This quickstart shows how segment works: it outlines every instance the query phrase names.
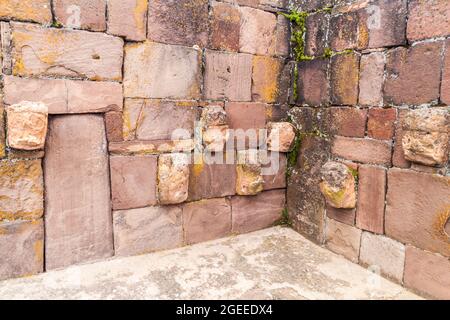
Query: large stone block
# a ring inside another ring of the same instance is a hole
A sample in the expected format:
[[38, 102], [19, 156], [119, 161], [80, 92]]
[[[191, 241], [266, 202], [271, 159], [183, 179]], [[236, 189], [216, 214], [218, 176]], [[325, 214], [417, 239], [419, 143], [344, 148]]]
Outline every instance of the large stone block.
[[255, 56], [253, 59], [252, 91], [252, 101], [271, 103], [275, 103], [280, 92], [279, 83], [280, 77], [283, 67], [283, 61], [280, 59], [264, 56]]
[[34, 221], [26, 222], [25, 221], [0, 224], [0, 241], [2, 244], [0, 247], [0, 280], [12, 278], [30, 276], [44, 271], [44, 229], [42, 219]]
[[114, 235], [114, 241], [115, 255], [122, 256], [138, 255], [156, 251], [172, 249], [183, 245], [182, 212], [182, 208], [175, 206], [166, 206], [164, 207], [152, 207], [122, 211], [116, 211], [113, 213]]
[[306, 55], [311, 56], [320, 56], [324, 55], [327, 44], [327, 35], [329, 20], [329, 14], [322, 12], [309, 15], [306, 19], [305, 52]]
[[407, 31], [407, 36], [410, 41], [415, 41], [429, 38], [444, 37], [450, 35], [450, 2], [443, 0], [431, 0], [427, 1], [415, 0], [409, 0], [409, 13]]
[[239, 42], [240, 26], [241, 22], [239, 9], [237, 7], [227, 4], [215, 1], [211, 2], [211, 18], [210, 45], [211, 49], [229, 51], [235, 52], [239, 51]]
[[241, 17], [240, 40], [240, 52], [241, 52], [259, 55], [274, 55], [276, 50], [276, 32], [277, 22], [276, 15], [271, 13], [260, 10], [247, 7], [240, 7]]
[[286, 177], [287, 173], [287, 156], [285, 153], [273, 152], [261, 150], [260, 155], [260, 159], [262, 166], [262, 171], [264, 183], [264, 190], [283, 189], [287, 187], [287, 181]]
[[409, 170], [391, 169], [388, 174], [388, 187], [386, 213], [385, 221], [386, 235], [403, 243], [410, 244], [422, 249], [439, 253], [450, 258], [450, 248], [449, 244], [450, 234], [450, 230], [448, 221], [450, 217], [449, 205], [450, 191], [450, 177], [445, 177], [415, 172]]
[[2, 20], [7, 19], [11, 19], [27, 21], [32, 21], [44, 24], [49, 24], [52, 22], [51, 1], [49, 0], [6, 0], [0, 2], [0, 17]]
[[320, 189], [326, 200], [328, 205], [340, 209], [352, 209], [356, 207], [356, 185], [354, 176], [348, 167], [344, 163], [330, 161], [323, 166], [321, 172], [321, 177], [322, 181], [320, 184]]
[[44, 193], [43, 176], [41, 160], [26, 160], [22, 161], [0, 161], [0, 221], [5, 220], [15, 220], [19, 219], [30, 220], [38, 219], [43, 216], [44, 208]]
[[85, 29], [95, 31], [106, 31], [106, 0], [53, 0], [53, 8], [55, 15], [55, 20], [63, 26], [66, 27], [76, 29]]
[[394, 108], [385, 109], [379, 108], [370, 108], [368, 115], [368, 124], [367, 126], [368, 136], [375, 139], [386, 140], [391, 140], [394, 136], [395, 127], [395, 123], [397, 119], [397, 110]]
[[328, 79], [328, 68], [329, 62], [325, 59], [315, 59], [311, 61], [303, 61], [299, 63], [298, 68], [297, 97], [298, 103], [302, 105], [319, 106], [328, 105], [330, 102], [330, 83]]
[[46, 191], [45, 201], [46, 253], [46, 269], [50, 270], [78, 263], [110, 257], [113, 253], [113, 243], [111, 209], [111, 200], [106, 135], [103, 117], [99, 115], [71, 115], [54, 117], [50, 119], [44, 166], [44, 172]]
[[189, 177], [189, 157], [187, 154], [179, 153], [173, 153], [171, 154], [163, 154], [159, 156], [158, 163], [158, 199], [161, 204], [177, 204], [186, 201], [188, 197]]
[[385, 66], [385, 55], [381, 52], [375, 52], [367, 55], [362, 55], [361, 59], [360, 68], [359, 98], [359, 104], [367, 106], [381, 106], [383, 103], [383, 90]]
[[125, 49], [124, 74], [124, 96], [132, 98], [162, 98], [185, 99], [197, 99], [200, 97], [201, 61], [201, 55], [200, 51], [193, 48], [169, 45], [151, 42], [140, 43], [126, 44]]
[[148, 0], [108, 0], [108, 33], [115, 35], [124, 37], [128, 40], [137, 41], [141, 41], [146, 39], [147, 31], [147, 24]]
[[333, 104], [340, 105], [356, 105], [358, 101], [359, 75], [359, 70], [360, 56], [355, 53], [351, 53], [347, 54], [335, 55], [331, 60], [331, 100]]
[[262, 167], [258, 150], [251, 149], [253, 150], [243, 150], [237, 152], [236, 179], [236, 193], [239, 195], [256, 195], [264, 190], [264, 180], [262, 176]]
[[358, 137], [363, 138], [365, 135], [367, 121], [367, 117], [368, 111], [365, 109], [360, 109], [349, 107], [344, 107], [336, 108], [331, 108], [332, 119], [332, 123], [337, 135], [348, 137]]
[[281, 152], [286, 152], [284, 153], [290, 152], [294, 143], [296, 136], [296, 132], [295, 128], [291, 123], [287, 122], [269, 122], [267, 125], [267, 146], [268, 150], [272, 151]]
[[390, 165], [391, 161], [391, 149], [392, 147], [390, 143], [383, 141], [367, 139], [351, 138], [336, 136], [332, 148], [333, 154], [337, 156], [348, 160], [365, 163], [384, 165]]
[[11, 23], [12, 37], [12, 47], [13, 75], [26, 76], [62, 76], [96, 80], [109, 80], [118, 81], [122, 80], [123, 39], [99, 33], [48, 28], [43, 28], [32, 24], [16, 23]]
[[361, 230], [349, 225], [341, 223], [331, 219], [327, 219], [326, 236], [326, 246], [332, 251], [343, 256], [352, 261], [357, 263], [359, 259], [361, 238], [362, 232]]

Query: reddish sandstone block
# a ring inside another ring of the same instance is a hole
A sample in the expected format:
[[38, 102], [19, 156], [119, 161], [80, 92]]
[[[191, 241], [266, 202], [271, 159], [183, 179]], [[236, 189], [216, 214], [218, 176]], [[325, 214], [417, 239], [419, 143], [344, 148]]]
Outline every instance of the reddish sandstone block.
[[339, 209], [329, 206], [327, 206], [326, 211], [328, 219], [332, 219], [348, 225], [353, 226], [355, 225], [356, 211], [356, 209]]
[[405, 159], [405, 155], [402, 142], [403, 140], [404, 132], [402, 126], [404, 120], [403, 120], [408, 110], [399, 110], [398, 115], [398, 120], [395, 126], [395, 138], [394, 142], [393, 163], [394, 166], [402, 168], [409, 168], [411, 165], [411, 163]]
[[229, 51], [235, 52], [239, 51], [240, 15], [240, 13], [237, 7], [227, 4], [215, 1], [211, 5], [211, 18], [210, 45], [211, 49]]
[[441, 89], [441, 102], [447, 105], [450, 105], [450, 40], [446, 40], [446, 44], [444, 62], [444, 66], [443, 71]]
[[316, 106], [328, 105], [330, 101], [329, 82], [327, 72], [328, 74], [328, 60], [324, 59], [317, 59], [310, 61], [303, 61], [298, 64], [298, 80], [297, 85], [298, 103], [303, 105]]
[[364, 137], [366, 128], [367, 116], [368, 111], [364, 109], [348, 108], [347, 107], [341, 108], [336, 108], [331, 108], [332, 120], [332, 124], [336, 131], [337, 135], [349, 137]]
[[391, 169], [388, 174], [388, 187], [387, 202], [385, 224], [387, 237], [388, 236], [404, 243], [410, 244], [422, 249], [439, 253], [447, 257], [450, 257], [450, 248], [448, 244], [450, 228], [448, 227], [450, 190], [449, 177], [445, 177], [421, 173], [408, 170]]
[[20, 221], [0, 224], [0, 241], [2, 244], [0, 247], [0, 280], [18, 277], [30, 276], [44, 271], [44, 229], [42, 219], [29, 222]]
[[166, 250], [176, 248], [183, 245], [182, 212], [181, 207], [175, 206], [166, 206], [162, 207], [152, 207], [122, 211], [115, 211], [113, 214], [115, 255], [120, 256], [125, 256], [138, 255], [161, 250]]
[[240, 129], [244, 130], [253, 129], [264, 129], [266, 125], [266, 105], [262, 103], [249, 103], [227, 102], [225, 106], [225, 110], [227, 114], [229, 123], [230, 129]]
[[450, 275], [448, 271], [450, 268], [450, 262], [447, 258], [418, 249], [412, 246], [407, 246], [406, 251], [405, 274], [404, 279], [406, 287], [425, 294], [433, 298], [442, 299], [450, 299], [450, 292], [448, 289], [450, 286]]
[[358, 262], [359, 258], [360, 247], [361, 237], [362, 231], [361, 230], [349, 225], [341, 223], [331, 219], [327, 219], [326, 234], [326, 247], [332, 251], [338, 254], [342, 255], [348, 259], [354, 262]]
[[440, 85], [441, 63], [442, 42], [433, 42], [431, 43], [424, 43], [418, 44], [408, 49], [401, 47], [389, 51], [387, 55], [387, 76], [384, 89], [384, 97], [386, 103], [396, 105], [409, 104], [418, 105], [438, 101], [439, 97]]
[[107, 138], [108, 142], [118, 142], [123, 141], [123, 117], [121, 112], [117, 112], [114, 111], [105, 113], [105, 121]]
[[427, 1], [415, 0], [410, 0], [409, 7], [409, 16], [407, 30], [407, 36], [410, 41], [420, 40], [430, 38], [441, 37], [450, 35], [450, 2], [443, 0], [431, 0]]
[[259, 102], [273, 103], [277, 101], [279, 91], [279, 79], [283, 66], [283, 61], [280, 59], [263, 56], [254, 56], [253, 59], [252, 90], [252, 101]]
[[212, 240], [227, 236], [231, 233], [231, 208], [230, 201], [223, 198], [206, 200], [190, 203], [183, 205], [183, 225], [185, 236], [185, 240], [187, 244], [191, 244], [201, 242]]
[[260, 10], [247, 7], [240, 7], [241, 17], [240, 40], [240, 52], [241, 52], [259, 55], [274, 55], [276, 48], [276, 32], [277, 20], [274, 14]]
[[391, 164], [391, 144], [387, 142], [369, 139], [349, 138], [336, 136], [332, 148], [332, 152], [335, 156], [354, 161], [363, 163], [384, 165], [386, 166]]
[[377, 108], [373, 108], [369, 110], [368, 119], [368, 133], [369, 137], [382, 140], [389, 140], [393, 138], [394, 134], [395, 126], [395, 122], [397, 118], [397, 112], [395, 108], [387, 109]]
[[179, 0], [175, 1], [159, 0], [153, 0], [149, 2], [148, 23], [148, 38], [153, 41], [157, 42], [190, 46], [196, 45], [203, 47], [207, 44], [208, 38], [209, 19], [208, 12], [208, 0]]
[[358, 32], [358, 27], [360, 23], [360, 18], [357, 11], [353, 11], [338, 15], [333, 15], [330, 20], [330, 46], [333, 51], [341, 51], [349, 49], [354, 49], [358, 48], [358, 39], [359, 41]]
[[[0, 158], [4, 158], [6, 155], [6, 130], [5, 132], [6, 127], [5, 118], [5, 111], [3, 105], [3, 103], [0, 103]], [[3, 97], [0, 97], [2, 99], [3, 101]]]
[[291, 6], [296, 9], [300, 11], [312, 11], [327, 7], [331, 7], [334, 3], [334, 0], [292, 0], [290, 3]]
[[114, 156], [110, 158], [111, 178], [112, 201], [114, 210], [120, 210], [138, 208], [154, 205], [157, 203], [156, 192], [157, 160], [157, 156], [136, 156], [132, 157], [126, 156]]
[[363, 165], [359, 167], [359, 178], [358, 199], [358, 203], [356, 217], [356, 224], [358, 228], [380, 234], [384, 234], [384, 219], [385, 205], [386, 183], [386, 170], [383, 168]]
[[232, 231], [235, 233], [246, 233], [262, 229], [273, 226], [282, 216], [282, 212], [285, 206], [285, 190], [276, 190], [264, 192], [256, 196], [247, 197], [239, 196], [233, 197], [231, 201], [232, 209]]
[[305, 37], [305, 54], [309, 56], [321, 56], [325, 53], [325, 49], [327, 46], [327, 32], [329, 20], [329, 14], [323, 13], [317, 13], [308, 16], [306, 20], [306, 27], [307, 31]]
[[11, 23], [12, 35], [12, 47], [13, 75], [26, 76], [63, 76], [81, 78], [98, 81], [105, 80], [120, 81], [122, 77], [123, 45], [123, 39], [99, 33], [48, 28], [42, 28], [33, 24]]
[[277, 17], [276, 38], [276, 47], [275, 54], [278, 56], [288, 56], [290, 51], [290, 24], [289, 20], [285, 17], [283, 15], [279, 14]]
[[55, 14], [55, 20], [62, 25], [69, 28], [78, 29], [85, 29], [95, 31], [106, 31], [106, 0], [53, 0], [53, 7]]
[[381, 52], [375, 52], [361, 57], [360, 71], [359, 96], [359, 104], [367, 106], [381, 106], [383, 103], [383, 90], [385, 63], [385, 54]]
[[331, 60], [331, 100], [333, 104], [342, 105], [356, 105], [358, 100], [359, 70], [360, 55], [356, 53], [350, 53], [348, 54], [336, 55]]
[[[271, 152], [260, 152], [260, 159], [262, 166], [262, 173], [264, 181], [264, 190], [283, 189], [287, 187], [286, 175], [287, 165], [287, 157], [285, 153]], [[261, 155], [261, 153], [265, 153], [265, 156]]]
[[148, 0], [108, 0], [108, 33], [111, 34], [124, 37], [128, 40], [141, 41], [146, 39], [147, 31], [147, 22]]
[[51, 5], [50, 0], [5, 0], [0, 3], [0, 19], [10, 19], [28, 21], [32, 21], [37, 22], [43, 24], [50, 24], [52, 21]]

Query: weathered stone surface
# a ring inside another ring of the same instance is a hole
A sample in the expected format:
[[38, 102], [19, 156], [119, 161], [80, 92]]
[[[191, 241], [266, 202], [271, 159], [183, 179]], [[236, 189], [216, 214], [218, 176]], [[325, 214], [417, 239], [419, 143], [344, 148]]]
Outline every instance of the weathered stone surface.
[[206, 99], [218, 100], [225, 99], [232, 101], [251, 101], [252, 64], [252, 56], [247, 54], [230, 53], [222, 52], [217, 52], [206, 50], [205, 82], [204, 93]]
[[328, 78], [328, 66], [329, 62], [325, 59], [315, 59], [311, 61], [303, 61], [298, 64], [298, 81], [297, 85], [298, 103], [303, 105], [318, 106], [328, 105], [330, 102], [330, 86]]
[[370, 267], [374, 270], [379, 270], [384, 275], [394, 280], [399, 283], [402, 283], [405, 261], [405, 246], [402, 244], [384, 236], [374, 235], [368, 232], [363, 232], [361, 240], [360, 259], [360, 263], [366, 267]]
[[227, 4], [215, 1], [211, 2], [211, 16], [210, 45], [211, 49], [228, 51], [239, 52], [240, 17], [240, 13], [237, 7]]
[[340, 105], [356, 105], [358, 100], [359, 72], [359, 68], [360, 56], [355, 53], [351, 53], [347, 54], [335, 55], [331, 60], [331, 100], [333, 104]]
[[450, 35], [450, 5], [447, 1], [437, 0], [424, 1], [418, 0], [410, 0], [409, 7], [409, 13], [407, 31], [408, 40], [413, 41], [430, 38], [441, 37]]
[[78, 263], [109, 257], [113, 255], [113, 242], [111, 212], [107, 146], [103, 117], [99, 115], [70, 115], [50, 118], [49, 133], [46, 145], [46, 156], [44, 162], [44, 172], [46, 191], [45, 198], [46, 258], [45, 262], [47, 270], [63, 267]]
[[174, 153], [170, 154], [164, 154], [159, 156], [158, 163], [158, 186], [159, 202], [162, 204], [177, 204], [186, 201], [188, 197], [189, 175], [189, 158], [187, 154], [179, 153]]
[[264, 56], [255, 56], [253, 59], [252, 91], [252, 101], [261, 102], [272, 103], [276, 102], [280, 91], [279, 88], [279, 80], [283, 66], [283, 61], [280, 59]]
[[423, 251], [411, 246], [407, 246], [406, 251], [405, 276], [404, 275], [405, 286], [416, 291], [423, 293], [433, 298], [446, 300], [450, 299], [450, 292], [448, 289], [450, 286], [450, 276], [448, 271], [450, 268], [450, 262], [447, 258], [424, 251]]
[[381, 106], [383, 103], [383, 89], [385, 65], [385, 54], [381, 52], [375, 52], [367, 55], [362, 55], [361, 59], [360, 68], [359, 97], [359, 104], [367, 106]]
[[35, 150], [42, 149], [44, 146], [47, 132], [48, 122], [48, 110], [47, 106], [41, 103], [36, 103], [25, 101], [21, 103], [7, 107], [7, 133], [8, 145], [13, 148], [21, 150]]
[[44, 195], [43, 174], [40, 160], [30, 160], [28, 161], [14, 161], [16, 162], [4, 161], [0, 161], [0, 221], [5, 220], [14, 220], [18, 219], [27, 220], [32, 220], [42, 218], [44, 210], [43, 205]]
[[75, 29], [85, 29], [95, 31], [106, 31], [106, 0], [53, 0], [53, 8], [55, 15], [55, 20], [63, 26]]
[[23, 101], [41, 102], [47, 105], [49, 114], [84, 113], [100, 113], [110, 111], [122, 111], [123, 103], [122, 85], [114, 82], [103, 82], [48, 79], [37, 79], [23, 78], [11, 76], [4, 76], [4, 99], [5, 103], [10, 105], [19, 103]]
[[326, 246], [332, 251], [343, 256], [352, 261], [357, 263], [359, 259], [361, 237], [362, 231], [354, 227], [336, 221], [331, 219], [327, 219], [326, 238]]
[[190, 153], [195, 147], [193, 139], [187, 139], [185, 140], [168, 140], [146, 141], [129, 141], [114, 143], [114, 142], [109, 144], [109, 150], [111, 154], [120, 155], [144, 155], [170, 153], [177, 152], [185, 152]]
[[148, 29], [148, 37], [151, 41], [189, 46], [197, 45], [203, 48], [206, 44], [208, 39], [208, 0], [154, 0], [149, 2]]
[[264, 181], [264, 190], [282, 189], [286, 188], [287, 184], [286, 178], [287, 170], [287, 157], [285, 153], [273, 152], [268, 152], [261, 150], [260, 155], [260, 161], [262, 165], [262, 173]]
[[333, 143], [332, 150], [333, 154], [339, 157], [349, 160], [363, 163], [385, 165], [389, 165], [391, 162], [391, 145], [389, 142], [367, 139], [353, 138], [349, 138], [338, 136], [336, 136]]
[[125, 256], [138, 255], [156, 251], [172, 249], [183, 245], [182, 210], [179, 206], [165, 206], [163, 207], [152, 207], [122, 211], [115, 211], [113, 214], [114, 236], [114, 241], [115, 255], [120, 256]]
[[211, 126], [204, 130], [203, 135], [203, 142], [205, 149], [205, 151], [210, 152], [221, 152], [225, 150], [225, 144], [229, 141], [230, 133], [229, 127], [227, 125], [223, 126]]
[[262, 168], [259, 157], [258, 150], [251, 149], [253, 150], [243, 150], [237, 152], [237, 159], [236, 172], [237, 176], [236, 187], [236, 193], [239, 195], [256, 195], [264, 190], [264, 180], [262, 176]]
[[356, 219], [356, 224], [358, 228], [380, 234], [384, 234], [385, 195], [386, 193], [386, 169], [373, 166], [361, 165], [359, 169], [358, 201], [358, 205]]
[[448, 245], [450, 232], [448, 225], [448, 220], [450, 216], [449, 208], [450, 190], [449, 177], [420, 173], [408, 170], [391, 169], [388, 174], [388, 185], [387, 202], [385, 222], [386, 235], [403, 243], [410, 244], [428, 251], [437, 252], [448, 257], [450, 256], [450, 246]]
[[365, 136], [367, 117], [368, 111], [364, 109], [358, 109], [350, 107], [346, 107], [336, 108], [331, 108], [332, 120], [332, 124], [335, 129], [337, 134], [341, 136], [352, 137], [359, 137], [361, 138]]
[[356, 207], [356, 190], [355, 179], [347, 166], [338, 162], [332, 162], [330, 161], [323, 166], [321, 172], [321, 177], [322, 181], [320, 185], [321, 191], [329, 205], [335, 208], [346, 209], [352, 209]]
[[[126, 44], [125, 49], [124, 74], [124, 97], [147, 98], [199, 99], [200, 95], [200, 86], [201, 70], [200, 65], [201, 55], [199, 51], [193, 48], [183, 47], [150, 42], [135, 44]], [[160, 62], [164, 59], [164, 63]]]
[[274, 55], [276, 48], [276, 28], [277, 24], [276, 15], [260, 10], [247, 7], [240, 7], [241, 18], [240, 37], [240, 52], [241, 52], [259, 55]]
[[287, 152], [291, 151], [296, 135], [296, 131], [294, 127], [291, 123], [287, 122], [269, 122], [267, 125], [267, 144], [268, 150], [272, 151], [281, 152]]
[[109, 80], [118, 81], [122, 80], [123, 39], [99, 33], [48, 28], [43, 28], [32, 24], [16, 23], [11, 23], [12, 35], [12, 47], [13, 75], [26, 76], [63, 76], [95, 80]]
[[115, 35], [124, 37], [128, 40], [141, 41], [146, 39], [147, 31], [147, 24], [148, 0], [108, 0], [108, 33]]
[[[5, 115], [5, 111], [3, 105], [3, 103], [0, 103], [0, 158], [4, 158], [6, 155], [6, 133], [5, 129], [6, 129]], [[1, 95], [0, 98], [3, 98]]]
[[403, 130], [402, 125], [404, 121], [404, 117], [405, 117], [408, 110], [398, 110], [398, 119], [395, 128], [394, 150], [392, 160], [394, 166], [402, 168], [409, 168], [411, 165], [411, 163], [405, 159], [402, 141], [404, 133]]
[[28, 21], [32, 21], [44, 24], [50, 24], [52, 21], [52, 17], [50, 0], [5, 0], [0, 3], [0, 19], [14, 19]]
[[107, 138], [108, 142], [119, 142], [123, 141], [123, 116], [122, 112], [110, 111], [112, 112], [109, 112], [105, 113], [105, 121]]
[[289, 20], [285, 17], [283, 15], [279, 14], [277, 17], [276, 40], [276, 47], [275, 54], [278, 56], [288, 56], [290, 52], [290, 24]]
[[312, 11], [331, 6], [334, 4], [334, 0], [291, 0], [289, 4], [290, 6], [291, 7], [296, 9], [300, 11]]
[[273, 191], [267, 191], [253, 197], [236, 196], [232, 198], [231, 202], [232, 210], [232, 233], [246, 233], [255, 231], [270, 227], [280, 220], [285, 206], [285, 198], [286, 200], [285, 190], [275, 190]]
[[347, 12], [343, 14], [333, 15], [330, 20], [330, 32], [329, 36], [330, 46], [333, 51], [341, 51], [349, 49], [354, 49], [358, 48], [359, 40], [360, 35], [358, 31], [359, 25], [364, 21], [360, 21], [360, 17], [357, 11]]
[[353, 226], [355, 225], [356, 211], [356, 209], [340, 209], [334, 208], [328, 205], [326, 209], [327, 217], [330, 219], [336, 220], [342, 223], [349, 224], [347, 225]]
[[417, 105], [433, 102], [439, 100], [440, 82], [442, 42], [421, 43], [416, 45], [408, 49], [403, 47], [396, 48], [388, 51], [386, 71], [387, 73], [384, 90], [384, 95], [385, 103], [396, 105], [410, 104]]
[[112, 202], [114, 210], [120, 210], [138, 208], [156, 205], [157, 201], [156, 193], [157, 179], [157, 156], [114, 156], [110, 158], [111, 178]]
[[192, 244], [216, 239], [227, 236], [231, 233], [231, 208], [230, 201], [224, 198], [212, 199], [189, 203], [183, 206], [183, 225], [185, 236], [185, 240], [187, 244]]
[[2, 244], [0, 247], [0, 280], [12, 278], [30, 276], [44, 271], [44, 229], [42, 219], [28, 222], [23, 221], [0, 224], [0, 241]]
[[228, 117], [226, 112], [222, 106], [220, 105], [211, 105], [203, 108], [202, 112], [201, 119], [202, 122], [205, 127], [218, 126], [224, 126], [228, 124]]
[[413, 110], [409, 110], [405, 115], [402, 124], [404, 130], [418, 131], [429, 132], [437, 132], [446, 133], [450, 131], [450, 107], [437, 107], [435, 108], [422, 108]]
[[449, 105], [450, 105], [450, 40], [449, 38], [446, 42], [446, 47], [445, 52], [443, 72], [442, 76], [441, 91], [441, 100], [444, 104]]
[[309, 56], [321, 56], [325, 53], [325, 49], [327, 46], [327, 34], [329, 19], [329, 14], [322, 12], [309, 15], [306, 19], [306, 29], [307, 31], [305, 37], [305, 54]]
[[370, 108], [368, 115], [368, 136], [375, 139], [386, 140], [390, 140], [393, 138], [395, 129], [395, 123], [397, 119], [397, 110], [393, 108], [388, 109], [376, 108]]

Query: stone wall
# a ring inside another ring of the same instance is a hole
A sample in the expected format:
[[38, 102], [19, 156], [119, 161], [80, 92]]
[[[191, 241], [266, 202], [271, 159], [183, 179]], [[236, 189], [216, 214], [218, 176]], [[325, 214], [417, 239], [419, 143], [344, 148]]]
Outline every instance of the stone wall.
[[[172, 248], [269, 227], [282, 220], [285, 199], [287, 156], [295, 133], [286, 116], [292, 66], [289, 62], [289, 22], [280, 13], [285, 5], [278, 0], [226, 1], [191, 0], [7, 0], [0, 3], [1, 54], [0, 190], [0, 279], [30, 275], [75, 264], [118, 256], [132, 255]], [[249, 130], [242, 144], [234, 144], [237, 129]], [[259, 144], [268, 151], [255, 151]], [[260, 129], [264, 134], [256, 141]], [[267, 170], [274, 166], [280, 170]]]
[[330, 249], [378, 272], [411, 289], [436, 298], [450, 298], [450, 177], [449, 173], [450, 89], [450, 2], [446, 0], [376, 0], [370, 1], [292, 0], [290, 4], [294, 36], [293, 50], [297, 59], [291, 102], [294, 106], [289, 113], [300, 132], [296, 149], [291, 163], [288, 191], [288, 209], [295, 228], [312, 240], [325, 245]]

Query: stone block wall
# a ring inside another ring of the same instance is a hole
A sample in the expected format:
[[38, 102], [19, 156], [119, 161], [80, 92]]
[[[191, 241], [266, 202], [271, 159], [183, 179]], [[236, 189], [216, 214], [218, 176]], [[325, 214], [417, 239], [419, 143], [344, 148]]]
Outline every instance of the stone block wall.
[[[285, 2], [276, 0], [228, 1], [189, 0], [7, 0], [0, 3], [1, 74], [0, 147], [0, 279], [26, 276], [79, 263], [173, 248], [269, 227], [281, 220], [285, 205], [287, 154], [295, 134], [292, 126], [286, 122], [292, 65], [289, 58], [289, 21], [278, 12], [285, 10]], [[273, 139], [274, 134], [284, 137], [277, 145]], [[243, 143], [238, 135], [234, 134], [240, 130], [245, 133]]]
[[[299, 131], [298, 142], [289, 166], [288, 195], [288, 208], [294, 227], [309, 238], [350, 259], [374, 270], [413, 290], [435, 298], [450, 299], [450, 176], [449, 171], [450, 95], [450, 2], [446, 0], [391, 0], [349, 1], [291, 0], [290, 5], [294, 38], [293, 51], [297, 59], [289, 115]], [[345, 181], [352, 176], [356, 186]], [[351, 204], [351, 196], [357, 199]]]

